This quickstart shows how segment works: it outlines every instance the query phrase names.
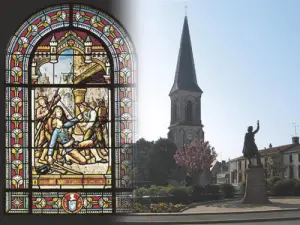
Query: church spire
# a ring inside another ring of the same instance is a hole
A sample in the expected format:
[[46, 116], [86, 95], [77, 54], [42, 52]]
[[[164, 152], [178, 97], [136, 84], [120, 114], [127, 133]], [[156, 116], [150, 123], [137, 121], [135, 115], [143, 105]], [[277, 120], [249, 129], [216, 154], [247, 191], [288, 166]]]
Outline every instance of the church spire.
[[197, 82], [196, 74], [193, 55], [190, 35], [187, 16], [185, 15], [183, 28], [181, 37], [180, 46], [177, 63], [177, 66], [175, 74], [175, 78], [173, 86], [170, 92], [170, 95], [177, 90], [186, 90], [186, 91], [202, 93], [202, 91], [198, 85]]

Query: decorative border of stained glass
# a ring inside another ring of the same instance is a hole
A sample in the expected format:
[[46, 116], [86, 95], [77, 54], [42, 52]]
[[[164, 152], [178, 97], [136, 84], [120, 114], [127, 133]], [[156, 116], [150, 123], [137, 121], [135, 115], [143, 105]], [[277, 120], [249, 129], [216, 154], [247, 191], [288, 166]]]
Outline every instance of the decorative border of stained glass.
[[6, 66], [7, 70], [6, 75], [6, 82], [9, 83], [28, 84], [28, 75], [24, 73], [28, 71], [28, 64], [30, 55], [34, 47], [40, 39], [49, 33], [60, 28], [65, 27], [69, 27], [69, 23], [70, 5], [63, 5], [61, 6], [51, 7], [44, 10], [32, 16], [29, 20], [25, 22], [11, 39], [7, 48]]
[[28, 213], [29, 211], [29, 200], [28, 193], [22, 192], [8, 192], [10, 193], [6, 193], [6, 212], [9, 213]]
[[129, 87], [123, 87], [121, 88], [117, 88], [115, 93], [116, 115], [116, 137], [115, 141], [116, 153], [116, 170], [121, 172], [116, 177], [117, 186], [121, 188], [133, 188], [134, 185], [133, 180], [133, 173], [132, 152], [133, 148], [132, 144], [136, 140], [134, 140], [136, 129], [135, 125], [137, 115], [134, 109], [136, 102], [136, 97], [135, 88]]
[[[115, 111], [113, 120], [115, 129], [114, 142], [115, 167], [111, 174], [115, 180], [111, 197], [115, 196], [117, 188], [133, 189], [132, 146], [136, 130], [135, 126], [136, 116], [136, 95], [134, 86], [136, 82], [136, 62], [134, 48], [126, 32], [115, 19], [102, 12], [83, 5], [73, 4], [64, 4], [42, 10], [34, 15], [24, 23], [10, 40], [6, 54], [6, 103], [5, 107], [6, 131], [6, 190], [25, 190], [30, 192], [7, 192], [6, 196], [7, 200], [6, 207], [8, 213], [55, 213], [63, 213], [60, 208], [43, 208], [34, 208], [34, 202], [38, 199], [63, 199], [64, 192], [49, 192], [37, 193], [30, 187], [29, 164], [30, 148], [28, 141], [30, 134], [28, 130], [28, 91], [31, 87], [28, 76], [30, 71], [29, 64], [31, 55], [36, 44], [46, 35], [62, 28], [79, 28], [93, 34], [104, 42], [110, 53], [113, 63], [112, 69], [114, 76], [113, 82], [107, 86], [114, 89], [114, 107]], [[85, 193], [77, 193], [76, 196], [82, 198], [84, 207], [76, 213], [84, 213], [113, 212], [116, 199], [112, 201], [112, 206], [105, 207], [95, 203], [99, 197], [104, 198], [107, 194], [95, 191], [91, 193], [86, 191]], [[15, 209], [12, 202], [18, 198], [22, 201], [23, 209]], [[93, 199], [91, 209], [90, 207], [89, 199]], [[28, 194], [33, 198], [29, 200]]]
[[28, 108], [26, 99], [28, 99], [28, 94], [26, 88], [18, 87], [6, 87], [6, 116], [5, 114], [6, 121], [6, 150], [6, 188], [11, 189], [23, 189], [28, 188], [29, 181], [28, 166]]
[[33, 214], [87, 214], [112, 213], [112, 193], [94, 193], [72, 192], [48, 192], [44, 193], [38, 192], [33, 192], [32, 199], [33, 203], [32, 205], [33, 209], [32, 210]]

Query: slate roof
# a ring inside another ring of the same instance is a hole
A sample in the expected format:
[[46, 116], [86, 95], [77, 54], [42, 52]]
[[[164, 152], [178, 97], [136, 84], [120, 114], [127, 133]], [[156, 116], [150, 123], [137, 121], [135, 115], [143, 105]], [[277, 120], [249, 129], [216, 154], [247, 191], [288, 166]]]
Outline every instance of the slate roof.
[[174, 91], [179, 90], [184, 90], [194, 92], [203, 93], [197, 83], [196, 73], [195, 68], [193, 54], [191, 41], [188, 23], [187, 16], [186, 17], [185, 15], [183, 28], [181, 37], [180, 46], [178, 57], [176, 70], [175, 75], [174, 83], [170, 92], [170, 96]]

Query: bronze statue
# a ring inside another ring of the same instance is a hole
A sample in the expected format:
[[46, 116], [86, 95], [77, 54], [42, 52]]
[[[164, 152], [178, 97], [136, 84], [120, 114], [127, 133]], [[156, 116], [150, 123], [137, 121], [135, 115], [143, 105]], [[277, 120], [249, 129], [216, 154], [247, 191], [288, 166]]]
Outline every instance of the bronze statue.
[[259, 152], [256, 144], [255, 143], [254, 135], [259, 131], [260, 126], [259, 125], [259, 121], [257, 121], [257, 128], [254, 132], [253, 129], [252, 125], [248, 127], [248, 133], [246, 133], [244, 142], [243, 153], [244, 157], [248, 158], [249, 162], [249, 168], [252, 164], [251, 159], [252, 158], [255, 156], [256, 156], [258, 166], [262, 166], [262, 165]]

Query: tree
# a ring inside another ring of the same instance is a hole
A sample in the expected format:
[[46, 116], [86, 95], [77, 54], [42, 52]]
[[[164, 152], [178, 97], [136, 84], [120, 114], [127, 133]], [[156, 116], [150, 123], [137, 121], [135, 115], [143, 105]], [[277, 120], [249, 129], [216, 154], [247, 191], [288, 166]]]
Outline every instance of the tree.
[[160, 138], [160, 139], [156, 141], [152, 147], [150, 152], [149, 159], [148, 170], [149, 178], [154, 185], [167, 185], [170, 178], [174, 179], [174, 174], [178, 174], [178, 167], [174, 159], [174, 155], [177, 149], [176, 145], [174, 143], [167, 139]]
[[183, 148], [179, 148], [176, 152], [174, 156], [177, 165], [185, 169], [188, 176], [192, 177], [193, 184], [197, 186], [199, 185], [199, 178], [202, 172], [206, 170], [210, 169], [211, 166], [214, 160], [216, 159], [217, 155], [213, 147], [211, 147], [208, 141], [198, 140], [193, 141], [193, 142], [186, 144]]
[[285, 171], [286, 167], [284, 164], [283, 160], [282, 155], [279, 151], [278, 153], [273, 154], [269, 157], [267, 158], [265, 166], [266, 173], [267, 177], [272, 177], [277, 176], [282, 177], [283, 175], [282, 173]]
[[154, 144], [153, 140], [152, 142], [148, 141], [143, 138], [141, 138], [135, 143], [134, 144], [134, 151], [133, 160], [135, 176], [135, 181], [137, 186], [143, 186], [148, 183], [149, 183], [148, 169], [149, 159], [150, 152]]

